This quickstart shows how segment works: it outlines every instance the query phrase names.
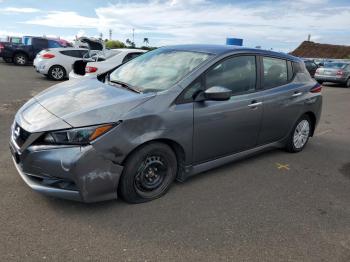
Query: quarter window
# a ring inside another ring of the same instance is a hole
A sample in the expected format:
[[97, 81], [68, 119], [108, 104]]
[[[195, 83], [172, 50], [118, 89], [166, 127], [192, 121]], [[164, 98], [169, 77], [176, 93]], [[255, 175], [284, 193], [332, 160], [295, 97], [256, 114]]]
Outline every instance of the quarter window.
[[206, 73], [205, 78], [206, 88], [209, 88], [213, 86], [221, 86], [232, 90], [232, 94], [236, 94], [254, 91], [256, 86], [256, 61], [255, 56], [240, 56], [227, 59], [215, 65]]
[[123, 63], [125, 63], [133, 59], [142, 54], [143, 53], [130, 53], [128, 54], [127, 54], [123, 60], [122, 64]]
[[288, 77], [287, 62], [286, 60], [278, 59], [275, 58], [263, 57], [263, 67], [264, 71], [263, 82], [263, 87], [267, 89], [287, 84], [288, 82]]

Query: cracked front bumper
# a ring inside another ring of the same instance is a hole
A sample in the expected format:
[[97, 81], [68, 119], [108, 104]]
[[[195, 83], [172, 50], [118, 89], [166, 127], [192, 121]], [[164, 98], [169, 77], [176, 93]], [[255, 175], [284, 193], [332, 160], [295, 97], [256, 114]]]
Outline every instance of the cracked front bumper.
[[30, 146], [24, 152], [19, 152], [10, 141], [10, 147], [16, 169], [26, 184], [34, 190], [45, 195], [83, 202], [97, 202], [117, 198], [117, 190], [119, 179], [122, 173], [123, 167], [114, 163], [97, 151], [91, 145], [82, 147], [78, 146]]

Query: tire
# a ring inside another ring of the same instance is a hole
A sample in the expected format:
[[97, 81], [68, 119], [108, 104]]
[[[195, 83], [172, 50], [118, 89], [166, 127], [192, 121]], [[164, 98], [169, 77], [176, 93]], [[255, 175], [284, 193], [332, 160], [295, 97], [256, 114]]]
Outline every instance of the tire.
[[162, 196], [167, 192], [175, 178], [177, 173], [177, 159], [173, 151], [170, 147], [162, 143], [156, 142], [154, 143], [146, 144], [133, 153], [127, 158], [121, 179], [119, 184], [118, 193], [126, 202], [133, 203], [141, 203], [153, 200]]
[[345, 87], [350, 88], [350, 77], [349, 77], [345, 84]]
[[294, 153], [302, 151], [306, 145], [308, 141], [313, 127], [312, 123], [310, 119], [307, 115], [304, 115], [297, 121], [293, 128], [291, 133], [288, 138], [286, 145], [286, 150], [289, 152]]
[[321, 85], [323, 84], [323, 81], [319, 80], [316, 81]]
[[15, 54], [15, 55], [13, 59], [14, 64], [16, 65], [23, 66], [27, 64], [28, 60], [28, 58], [26, 54], [22, 53], [19, 53]]
[[49, 69], [48, 74], [49, 78], [56, 81], [61, 81], [65, 79], [66, 77], [66, 73], [65, 69], [61, 66], [57, 65], [54, 65]]
[[13, 61], [13, 59], [11, 58], [3, 58], [3, 60], [7, 63], [12, 63]]

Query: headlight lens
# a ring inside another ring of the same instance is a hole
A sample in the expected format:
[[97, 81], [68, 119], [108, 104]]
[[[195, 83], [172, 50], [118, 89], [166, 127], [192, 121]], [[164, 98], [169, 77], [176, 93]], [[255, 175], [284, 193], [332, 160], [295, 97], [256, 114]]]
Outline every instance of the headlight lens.
[[43, 140], [44, 143], [53, 144], [71, 144], [82, 145], [87, 144], [104, 134], [110, 130], [120, 122], [113, 124], [109, 124], [94, 126], [80, 128], [57, 131], [47, 133], [44, 137]]

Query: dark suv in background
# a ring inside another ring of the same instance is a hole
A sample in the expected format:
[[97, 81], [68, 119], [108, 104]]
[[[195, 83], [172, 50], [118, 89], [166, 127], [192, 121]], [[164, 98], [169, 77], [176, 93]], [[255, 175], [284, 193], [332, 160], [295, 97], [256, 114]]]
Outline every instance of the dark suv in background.
[[3, 43], [1, 50], [0, 48], [2, 58], [7, 62], [10, 63], [12, 62], [17, 65], [25, 65], [29, 62], [33, 61], [36, 55], [41, 51], [48, 48], [52, 48], [65, 47], [59, 40], [56, 40], [39, 37], [26, 37], [25, 43], [18, 44], [12, 43]]

